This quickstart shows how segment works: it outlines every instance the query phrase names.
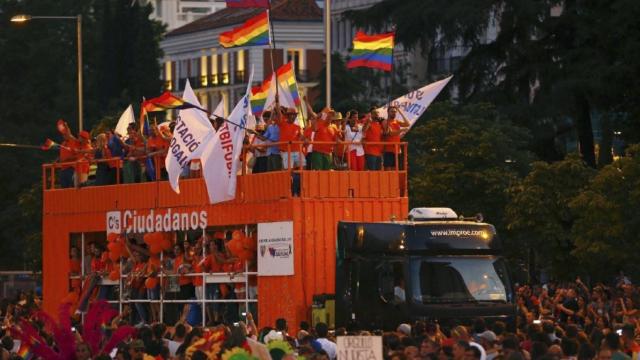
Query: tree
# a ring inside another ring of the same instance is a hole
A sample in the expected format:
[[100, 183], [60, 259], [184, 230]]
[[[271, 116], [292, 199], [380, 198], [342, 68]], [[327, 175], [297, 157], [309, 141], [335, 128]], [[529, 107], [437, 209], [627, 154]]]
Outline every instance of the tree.
[[589, 271], [598, 274], [602, 277], [614, 275], [619, 268], [631, 269], [636, 275], [640, 274], [640, 268], [637, 261], [637, 255], [640, 250], [640, 245], [637, 240], [640, 232], [640, 219], [636, 215], [640, 210], [640, 145], [633, 145], [629, 151], [630, 156], [620, 158], [612, 164], [602, 168], [590, 182], [584, 191], [576, 195], [569, 204], [572, 211], [577, 217], [571, 231], [571, 235], [575, 246], [572, 253]]
[[575, 246], [572, 234], [574, 224], [578, 215], [572, 210], [570, 205], [574, 198], [586, 188], [595, 171], [587, 166], [575, 153], [561, 161], [553, 163], [541, 162], [533, 162], [531, 172], [520, 182], [513, 185], [509, 190], [510, 199], [506, 207], [506, 220], [509, 237], [515, 246], [513, 247], [514, 253], [523, 259], [528, 259], [530, 263], [529, 269], [534, 271], [542, 269], [551, 270], [552, 274], [562, 279], [570, 279], [584, 270], [577, 263], [571, 253]]
[[[157, 95], [161, 89], [158, 59], [160, 55], [159, 42], [163, 29], [159, 23], [149, 20], [151, 5], [141, 6], [128, 0], [62, 0], [51, 2], [32, 0], [2, 0], [0, 6], [0, 51], [3, 55], [0, 59], [0, 118], [2, 122], [0, 142], [34, 144], [41, 144], [47, 137], [58, 140], [55, 125], [56, 119], [65, 118], [75, 131], [77, 115], [76, 30], [74, 21], [35, 20], [19, 25], [8, 22], [12, 16], [18, 14], [83, 16], [83, 61], [85, 116], [84, 127], [90, 129], [104, 117], [115, 117], [130, 103], [138, 103], [143, 95]], [[29, 216], [24, 216], [24, 211], [40, 201], [38, 187], [41, 180], [41, 163], [54, 161], [57, 153], [0, 148], [0, 162], [3, 166], [0, 178], [0, 267], [6, 269], [31, 267], [33, 254], [38, 252], [25, 253], [26, 240], [38, 242], [42, 218], [31, 210]]]
[[501, 118], [492, 106], [487, 104], [474, 104], [462, 106], [456, 106], [449, 103], [434, 103], [426, 114], [408, 134], [406, 139], [409, 143], [410, 178], [409, 182], [412, 206], [436, 206], [450, 207], [462, 214], [469, 215], [480, 213], [500, 231], [505, 230], [504, 209], [508, 200], [507, 190], [525, 173], [532, 158], [531, 154], [524, 149], [529, 139], [528, 131], [511, 123], [509, 119]]
[[[462, 101], [488, 101], [497, 104], [499, 111], [520, 124], [528, 127], [535, 136], [535, 142], [530, 145], [543, 160], [558, 160], [562, 157], [553, 144], [560, 124], [570, 117], [580, 143], [581, 155], [588, 165], [596, 167], [592, 122], [595, 114], [617, 121], [603, 123], [603, 143], [607, 146], [614, 127], [628, 124], [627, 129], [636, 131], [628, 138], [640, 138], [640, 129], [632, 119], [640, 113], [637, 101], [640, 70], [636, 64], [640, 49], [637, 18], [640, 13], [640, 3], [630, 0], [594, 1], [542, 1], [466, 0], [453, 2], [444, 0], [385, 0], [369, 8], [347, 14], [357, 25], [379, 29], [393, 23], [397, 28], [397, 41], [409, 48], [419, 48], [426, 54], [442, 48], [461, 46], [470, 49], [456, 73]], [[491, 28], [498, 29], [495, 39], [487, 33]], [[622, 123], [631, 116], [631, 121]], [[610, 161], [605, 156], [601, 161]]]

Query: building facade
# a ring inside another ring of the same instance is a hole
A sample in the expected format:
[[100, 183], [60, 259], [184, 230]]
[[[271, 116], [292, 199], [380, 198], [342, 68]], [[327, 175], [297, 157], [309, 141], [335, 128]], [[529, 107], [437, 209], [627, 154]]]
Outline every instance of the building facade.
[[152, 19], [160, 21], [167, 25], [167, 30], [170, 31], [183, 26], [226, 7], [226, 2], [223, 0], [144, 0], [145, 3], [149, 3], [153, 6], [154, 10], [151, 16]]
[[322, 12], [313, 0], [275, 0], [272, 6], [271, 19], [273, 28], [272, 35], [276, 46], [275, 51], [266, 46], [224, 49], [219, 44], [219, 36], [222, 32], [231, 30], [262, 11], [258, 9], [225, 8], [167, 33], [160, 45], [164, 53], [162, 74], [166, 89], [178, 94], [183, 92], [187, 78], [198, 96], [202, 105], [210, 109], [215, 108], [219, 102], [223, 102], [226, 114], [245, 93], [250, 72], [253, 67], [254, 74], [254, 85], [271, 75], [272, 69], [290, 61], [294, 62], [299, 91], [305, 94], [317, 84], [316, 80], [323, 65], [323, 55], [324, 39]]

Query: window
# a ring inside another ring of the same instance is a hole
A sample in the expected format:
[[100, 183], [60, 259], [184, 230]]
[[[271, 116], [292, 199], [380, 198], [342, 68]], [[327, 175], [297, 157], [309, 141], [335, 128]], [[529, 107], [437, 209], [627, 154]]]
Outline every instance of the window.
[[411, 267], [413, 296], [416, 301], [424, 303], [436, 303], [482, 301], [506, 301], [509, 287], [506, 272], [506, 268], [502, 260], [491, 257], [434, 257], [412, 260]]

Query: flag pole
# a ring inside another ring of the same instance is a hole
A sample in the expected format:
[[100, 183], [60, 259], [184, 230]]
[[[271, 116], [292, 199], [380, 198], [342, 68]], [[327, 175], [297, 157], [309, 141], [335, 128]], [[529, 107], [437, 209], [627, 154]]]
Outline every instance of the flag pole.
[[268, 16], [269, 23], [270, 29], [270, 36], [269, 38], [272, 46], [271, 47], [270, 55], [272, 71], [274, 75], [276, 84], [276, 96], [277, 102], [279, 105], [279, 101], [278, 78], [277, 73], [275, 69], [274, 57], [274, 53], [276, 48], [275, 34], [274, 27], [271, 17], [271, 1], [269, 1]]
[[393, 90], [393, 86], [395, 71], [394, 48], [395, 50], [395, 27], [393, 30], [393, 44], [391, 54], [391, 63], [390, 80], [389, 93], [388, 93], [387, 110], [391, 105], [391, 99]]
[[0, 143], [0, 147], [19, 148], [32, 149], [36, 149], [43, 150], [42, 147], [43, 146], [29, 145], [22, 144], [6, 143]]
[[326, 107], [330, 109], [331, 107], [331, 100], [332, 94], [331, 87], [331, 0], [325, 0], [325, 49], [326, 75]]

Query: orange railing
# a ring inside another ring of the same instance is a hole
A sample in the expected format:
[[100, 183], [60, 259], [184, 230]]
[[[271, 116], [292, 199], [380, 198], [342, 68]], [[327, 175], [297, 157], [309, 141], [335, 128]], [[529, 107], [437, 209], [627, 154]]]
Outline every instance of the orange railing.
[[[97, 165], [101, 163], [116, 164], [113, 168], [115, 172], [115, 184], [108, 184], [113, 185], [122, 184], [122, 168], [125, 161], [132, 159], [139, 161], [144, 161], [149, 157], [153, 158], [155, 170], [155, 181], [167, 181], [161, 178], [161, 164], [167, 151], [152, 153], [135, 158], [127, 157], [123, 159], [118, 158], [82, 160], [70, 162], [59, 162], [42, 165], [42, 184], [44, 190], [52, 190], [60, 187], [56, 182], [56, 172], [64, 168], [73, 167], [77, 170], [81, 165], [86, 166], [86, 164]], [[332, 169], [331, 171], [349, 172], [352, 166], [348, 149], [349, 145], [360, 145], [360, 143], [346, 142], [327, 142], [313, 141], [311, 142], [277, 142], [258, 145], [245, 145], [241, 157], [241, 175], [251, 175], [251, 170], [248, 165], [249, 154], [254, 150], [265, 150], [270, 147], [281, 147], [286, 146], [286, 152], [298, 152], [302, 150], [303, 157], [308, 146], [320, 145], [337, 145], [346, 149], [339, 154], [335, 148], [332, 155], [341, 159], [341, 163], [346, 169]], [[368, 142], [364, 145], [394, 146], [395, 167], [387, 171], [398, 172], [402, 186], [401, 196], [406, 196], [407, 183], [408, 179], [407, 172], [408, 167], [406, 142]], [[302, 160], [294, 167], [292, 156], [287, 156], [287, 164], [283, 164], [283, 171], [300, 174], [310, 173], [317, 170], [310, 169], [304, 165]], [[202, 178], [202, 171], [197, 171], [190, 175], [190, 178]], [[385, 171], [383, 163], [380, 171]], [[89, 184], [85, 186], [98, 186]], [[141, 170], [142, 175], [146, 172]]]

